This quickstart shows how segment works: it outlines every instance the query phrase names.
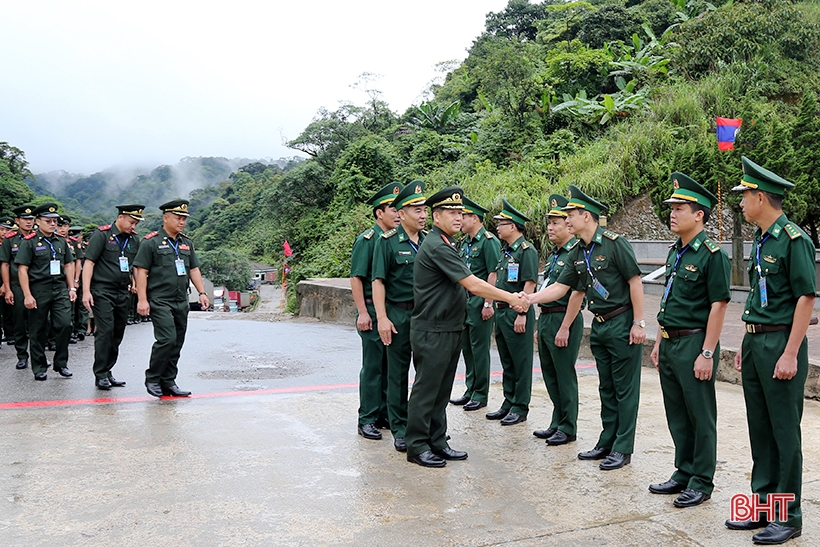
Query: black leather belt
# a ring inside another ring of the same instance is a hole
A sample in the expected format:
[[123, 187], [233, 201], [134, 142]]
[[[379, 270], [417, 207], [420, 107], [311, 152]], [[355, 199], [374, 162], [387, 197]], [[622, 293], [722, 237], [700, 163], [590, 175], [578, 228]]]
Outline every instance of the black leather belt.
[[671, 338], [676, 338], [705, 332], [706, 328], [684, 329], [666, 329], [665, 327], [661, 327], [661, 336], [668, 339]]
[[497, 309], [503, 309], [510, 308], [510, 306], [507, 302], [497, 301], [496, 304]]
[[613, 311], [603, 315], [595, 315], [595, 319], [599, 322], [604, 322], [613, 318], [633, 308], [631, 303], [618, 308]]
[[409, 310], [412, 310], [414, 307], [414, 303], [413, 301], [405, 302], [400, 302], [386, 301], [393, 306]]
[[792, 325], [773, 325], [751, 324], [746, 324], [746, 332], [752, 334], [764, 333], [781, 331], [790, 330]]
[[561, 306], [549, 307], [541, 305], [539, 305], [539, 310], [540, 308], [541, 313], [553, 313], [566, 312], [567, 308], [568, 307]]

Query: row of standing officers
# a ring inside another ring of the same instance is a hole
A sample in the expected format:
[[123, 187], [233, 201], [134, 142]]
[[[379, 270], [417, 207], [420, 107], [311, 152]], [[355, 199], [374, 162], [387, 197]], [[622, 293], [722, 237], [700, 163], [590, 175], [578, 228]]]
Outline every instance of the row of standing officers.
[[[503, 370], [503, 403], [485, 417], [509, 426], [527, 421], [532, 383], [533, 339], [536, 329], [534, 306], [538, 304], [537, 339], [542, 374], [553, 406], [551, 424], [532, 433], [553, 446], [574, 442], [577, 436], [578, 388], [575, 365], [583, 333], [581, 309], [585, 304], [594, 316], [589, 342], [598, 370], [602, 431], [594, 448], [577, 454], [580, 460], [600, 460], [601, 470], [616, 470], [631, 462], [638, 410], [643, 342], [646, 338], [641, 273], [629, 241], [598, 225], [605, 206], [571, 184], [569, 197], [550, 195], [548, 235], [554, 247], [544, 261], [543, 284], [536, 290], [540, 257], [523, 235], [529, 219], [505, 200], [497, 219], [497, 237], [484, 229], [483, 219], [488, 210], [465, 197], [459, 187], [448, 187], [425, 199], [421, 180], [404, 186], [391, 182], [370, 199], [376, 224], [357, 237], [352, 250], [351, 281], [363, 351], [358, 432], [367, 439], [382, 439], [381, 429], [390, 429], [396, 450], [407, 453], [407, 460], [426, 467], [443, 467], [447, 460], [466, 460], [467, 453], [450, 448], [446, 431], [446, 401], [472, 412], [488, 405], [490, 342], [493, 330]], [[757, 225], [748, 272], [751, 287], [743, 315], [747, 333], [734, 365], [742, 374], [753, 461], [751, 488], [764, 504], [769, 493], [792, 493], [787, 519], [770, 522], [762, 514], [745, 521], [726, 521], [729, 529], [764, 529], [753, 536], [754, 543], [779, 544], [802, 534], [800, 495], [802, 475], [801, 422], [808, 363], [806, 334], [815, 298], [814, 248], [809, 237], [782, 213], [783, 193], [794, 185], [744, 157], [742, 182], [732, 190], [743, 192], [741, 207], [747, 220]], [[730, 294], [729, 256], [703, 230], [718, 199], [684, 173], [671, 174], [670, 228], [678, 237], [667, 255], [665, 288], [657, 316], [660, 327], [650, 357], [659, 372], [669, 430], [675, 445], [675, 471], [669, 480], [648, 486], [651, 493], [676, 495], [675, 507], [696, 507], [711, 498], [716, 462], [716, 402], [714, 382], [720, 354], [719, 339]], [[460, 352], [466, 364], [466, 390], [462, 396], [449, 399]], [[415, 383], [408, 401], [408, 380], [411, 358], [415, 367]], [[434, 225], [428, 234], [424, 229], [431, 208]]]

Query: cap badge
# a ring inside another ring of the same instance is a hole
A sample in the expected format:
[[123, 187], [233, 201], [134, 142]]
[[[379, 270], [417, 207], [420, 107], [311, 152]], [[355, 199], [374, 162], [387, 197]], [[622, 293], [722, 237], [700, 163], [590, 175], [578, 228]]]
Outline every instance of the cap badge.
[[461, 196], [460, 194], [456, 192], [451, 197], [452, 201], [457, 202], [461, 202]]
[[49, 212], [55, 212], [56, 210], [57, 209], [53, 207], [49, 207]]
[[551, 207], [555, 208], [556, 206], [557, 208], [558, 204], [556, 199], [552, 199], [551, 202]]
[[420, 185], [416, 185], [415, 188], [415, 193], [419, 194], [420, 192], [421, 194], [422, 190]]
[[673, 182], [673, 187], [674, 189], [678, 189], [680, 188], [679, 183], [677, 179], [674, 179]]
[[399, 187], [397, 186], [393, 188], [392, 193], [394, 194], [398, 194], [399, 192]]

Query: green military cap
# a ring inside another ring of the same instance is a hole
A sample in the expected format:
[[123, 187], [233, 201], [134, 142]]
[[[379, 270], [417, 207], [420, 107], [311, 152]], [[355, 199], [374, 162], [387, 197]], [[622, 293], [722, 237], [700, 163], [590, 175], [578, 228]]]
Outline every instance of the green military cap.
[[1, 217], [0, 218], [0, 227], [11, 229], [14, 225], [14, 221], [11, 217], [5, 216]]
[[372, 206], [374, 209], [383, 205], [391, 205], [402, 188], [402, 184], [398, 182], [392, 182], [379, 189], [373, 196], [367, 200], [367, 204]]
[[71, 218], [67, 216], [61, 215], [58, 218], [58, 226], [70, 225], [71, 221]]
[[597, 215], [601, 215], [607, 208], [605, 205], [588, 196], [577, 187], [573, 185], [569, 185], [569, 189], [570, 197], [566, 206], [563, 207], [564, 210], [579, 209], [586, 210]]
[[466, 197], [462, 197], [462, 201], [463, 205], [462, 210], [463, 213], [474, 214], [483, 220], [485, 214], [490, 211]]
[[57, 213], [58, 205], [54, 203], [45, 203], [35, 208], [32, 212], [35, 217], [58, 218], [61, 216]]
[[499, 220], [504, 219], [511, 220], [518, 224], [523, 225], [531, 220], [525, 216], [516, 209], [504, 198], [502, 198], [502, 209], [499, 214], [492, 217]]
[[463, 190], [461, 187], [453, 186], [449, 186], [436, 193], [427, 200], [426, 204], [432, 209], [438, 208], [457, 209], [463, 210]]
[[673, 172], [670, 177], [673, 187], [673, 192], [670, 198], [664, 201], [664, 203], [695, 203], [710, 208], [714, 207], [717, 202], [717, 197], [701, 185], [686, 175], [680, 172]]
[[756, 164], [743, 155], [742, 159], [743, 176], [740, 184], [732, 189], [733, 191], [758, 190], [767, 192], [778, 195], [783, 195], [786, 189], [794, 187], [794, 184], [786, 180], [772, 172]]
[[13, 210], [16, 218], [35, 218], [34, 211], [36, 207], [31, 204], [27, 204], [18, 207]]
[[546, 216], [555, 216], [562, 217], [566, 218], [568, 216], [567, 212], [562, 209], [566, 206], [568, 202], [567, 198], [561, 195], [557, 194], [551, 194], [549, 199], [550, 208]]
[[426, 202], [423, 193], [425, 186], [425, 182], [418, 180], [414, 180], [405, 186], [398, 194], [393, 202], [393, 206], [398, 210], [408, 206], [414, 206], [425, 205]]
[[180, 199], [171, 201], [159, 206], [159, 209], [163, 211], [163, 213], [172, 213], [181, 216], [190, 216], [188, 209], [189, 201]]
[[81, 233], [83, 229], [81, 226], [71, 226], [68, 233], [71, 235], [76, 235]]
[[115, 207], [118, 209], [118, 214], [126, 215], [130, 216], [139, 221], [143, 221], [144, 219], [143, 214], [145, 206], [141, 204], [131, 204], [129, 205], [119, 205]]

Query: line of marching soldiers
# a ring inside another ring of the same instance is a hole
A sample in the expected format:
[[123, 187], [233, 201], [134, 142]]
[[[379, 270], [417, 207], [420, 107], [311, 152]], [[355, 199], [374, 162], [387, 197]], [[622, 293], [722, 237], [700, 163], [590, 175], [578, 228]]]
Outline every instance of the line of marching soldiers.
[[[468, 453], [451, 449], [446, 432], [446, 401], [472, 412], [488, 405], [491, 338], [493, 331], [503, 370], [503, 403], [485, 417], [507, 427], [527, 421], [532, 384], [533, 342], [536, 329], [541, 369], [553, 407], [550, 427], [532, 432], [552, 447], [577, 440], [578, 388], [575, 365], [584, 329], [580, 310], [585, 304], [594, 316], [589, 342], [598, 370], [602, 431], [594, 448], [577, 454], [580, 460], [600, 460], [600, 470], [615, 470], [631, 463], [639, 401], [640, 371], [645, 330], [643, 288], [635, 255], [628, 240], [598, 225], [605, 206], [571, 184], [568, 197], [550, 195], [548, 235], [554, 247], [544, 261], [543, 284], [536, 288], [540, 257], [523, 233], [529, 219], [504, 199], [501, 213], [495, 216], [497, 236], [484, 229], [485, 208], [467, 198], [459, 187], [449, 187], [425, 199], [423, 181], [387, 184], [369, 200], [376, 223], [356, 238], [352, 253], [350, 277], [363, 351], [358, 431], [365, 439], [382, 439], [381, 429], [390, 429], [396, 451], [406, 452], [408, 461], [427, 467], [444, 467], [448, 460], [465, 460]], [[741, 530], [764, 529], [753, 536], [754, 543], [778, 545], [802, 534], [801, 492], [802, 476], [801, 426], [804, 384], [808, 373], [807, 331], [815, 299], [815, 250], [810, 238], [781, 212], [784, 194], [793, 184], [744, 157], [742, 181], [733, 189], [744, 194], [740, 205], [747, 221], [756, 225], [748, 272], [751, 289], [742, 316], [747, 331], [734, 365], [742, 374], [753, 463], [751, 489], [764, 505], [769, 494], [794, 494], [785, 519], [767, 520], [765, 512], [743, 521], [726, 520], [727, 528]], [[729, 256], [703, 230], [718, 200], [711, 192], [681, 172], [671, 174], [670, 229], [679, 237], [669, 250], [666, 266], [666, 284], [657, 317], [660, 328], [650, 357], [659, 372], [669, 430], [675, 445], [675, 471], [667, 481], [648, 486], [651, 493], [675, 495], [675, 507], [694, 507], [710, 499], [716, 465], [716, 401], [714, 383], [720, 352], [719, 339], [730, 294]], [[458, 354], [452, 356], [453, 339], [466, 364], [466, 391], [450, 400]], [[417, 372], [408, 404], [408, 380], [411, 358]], [[429, 233], [424, 230], [431, 208], [434, 226]]]

